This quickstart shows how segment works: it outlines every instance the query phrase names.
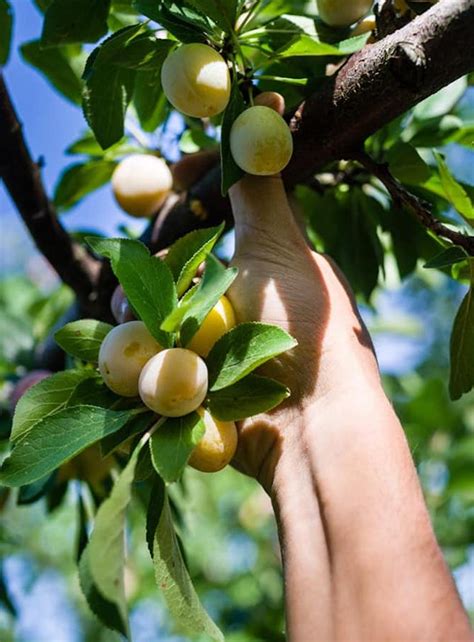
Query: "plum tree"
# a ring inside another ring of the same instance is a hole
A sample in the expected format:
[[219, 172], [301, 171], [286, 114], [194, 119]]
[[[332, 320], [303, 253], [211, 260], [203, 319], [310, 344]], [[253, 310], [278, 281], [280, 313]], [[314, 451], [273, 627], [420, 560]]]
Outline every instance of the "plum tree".
[[336, 27], [346, 27], [356, 22], [366, 14], [373, 4], [373, 0], [317, 0], [318, 11], [321, 19], [328, 25]]
[[162, 351], [147, 362], [140, 375], [139, 382], [139, 393], [143, 403], [155, 412], [163, 416], [176, 417], [185, 415], [197, 409], [202, 403], [207, 393], [208, 383], [208, 373], [206, 364], [198, 355], [190, 350], [181, 348], [173, 348]]
[[160, 207], [171, 189], [173, 181], [171, 173], [164, 159], [148, 154], [132, 154], [121, 161], [117, 166], [112, 177], [112, 188], [116, 201], [123, 210], [134, 217], [148, 217], [153, 215]]
[[230, 302], [226, 296], [222, 296], [206, 317], [199, 329], [188, 344], [187, 347], [201, 356], [206, 357], [215, 343], [227, 332], [236, 325], [236, 320], [234, 311]]
[[271, 175], [280, 172], [288, 163], [291, 157], [293, 149], [293, 140], [289, 129], [283, 118], [273, 109], [267, 106], [257, 105], [250, 108], [241, 113], [233, 123], [230, 134], [230, 147], [233, 158], [237, 165], [247, 173], [257, 175]]
[[230, 96], [231, 84], [228, 66], [222, 56], [210, 46], [199, 43], [191, 43], [183, 45], [169, 54], [162, 67], [161, 74], [161, 79], [163, 90], [170, 103], [177, 109], [186, 115], [200, 118], [213, 116], [220, 113], [226, 108]]
[[217, 472], [229, 464], [233, 457], [237, 448], [238, 438], [236, 426], [233, 421], [220, 421], [215, 419], [208, 411], [200, 407], [197, 411], [203, 419], [205, 426], [205, 432], [203, 437], [194, 449], [188, 462], [192, 467], [203, 472]]
[[99, 353], [99, 369], [105, 383], [113, 392], [126, 397], [133, 397], [138, 395], [138, 383], [142, 367], [163, 348], [152, 336], [142, 321], [129, 321], [112, 329], [107, 335], [101, 345]]

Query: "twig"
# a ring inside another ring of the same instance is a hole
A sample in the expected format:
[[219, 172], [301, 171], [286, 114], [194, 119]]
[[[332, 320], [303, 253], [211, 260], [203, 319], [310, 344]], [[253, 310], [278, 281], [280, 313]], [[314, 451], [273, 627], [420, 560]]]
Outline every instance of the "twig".
[[48, 198], [41, 179], [39, 164], [33, 161], [23, 135], [22, 129], [9, 95], [2, 73], [0, 73], [0, 174], [10, 195], [39, 250], [50, 263], [64, 283], [71, 287], [77, 296], [82, 308], [93, 314], [97, 304], [95, 288], [101, 263], [95, 259], [78, 243], [71, 238], [58, 219], [53, 205]]
[[372, 174], [381, 181], [391, 195], [395, 205], [399, 207], [404, 206], [412, 213], [423, 226], [440, 238], [449, 240], [453, 244], [464, 248], [470, 256], [474, 256], [474, 237], [453, 230], [442, 223], [433, 216], [429, 204], [419, 198], [408, 191], [394, 178], [389, 169], [387, 164], [376, 162], [367, 154], [363, 150], [352, 155], [352, 158], [360, 163]]

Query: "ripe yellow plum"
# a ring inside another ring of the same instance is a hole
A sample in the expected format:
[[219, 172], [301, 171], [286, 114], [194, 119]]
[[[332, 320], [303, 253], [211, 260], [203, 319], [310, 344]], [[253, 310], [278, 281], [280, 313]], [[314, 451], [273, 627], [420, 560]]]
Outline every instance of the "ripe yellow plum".
[[115, 327], [107, 334], [100, 348], [99, 355], [99, 369], [106, 385], [115, 393], [127, 397], [133, 397], [138, 395], [138, 384], [141, 371], [145, 364], [162, 349], [160, 345], [150, 333], [142, 321], [131, 321]]
[[374, 0], [317, 0], [318, 11], [321, 19], [328, 25], [336, 27], [346, 27], [356, 22], [366, 14], [372, 6]]
[[237, 165], [247, 173], [255, 175], [272, 175], [278, 173], [289, 163], [293, 150], [293, 143], [291, 133], [284, 119], [275, 111], [268, 107], [259, 105], [250, 108], [241, 113], [233, 123], [230, 134], [230, 147], [232, 155]]
[[183, 45], [169, 54], [162, 67], [161, 74], [161, 79], [163, 90], [168, 100], [177, 110], [189, 116], [202, 118], [213, 116], [220, 113], [226, 108], [230, 96], [231, 84], [228, 66], [222, 56], [210, 46], [199, 43], [191, 43]]
[[141, 373], [139, 381], [139, 394], [144, 404], [158, 414], [170, 417], [177, 417], [185, 415], [197, 409], [202, 403], [206, 397], [208, 385], [208, 373], [206, 364], [198, 355], [190, 350], [181, 348], [172, 348], [163, 351], [151, 358], [144, 367]]
[[236, 325], [235, 313], [231, 304], [227, 297], [222, 296], [218, 302], [205, 318], [201, 326], [186, 347], [204, 357], [207, 356], [214, 345], [222, 336]]
[[231, 421], [220, 421], [213, 418], [209, 412], [203, 408], [199, 408], [198, 412], [203, 419], [206, 428], [204, 436], [194, 449], [188, 462], [193, 468], [203, 472], [216, 472], [220, 470], [230, 463], [235, 453], [237, 447], [238, 439], [237, 431], [235, 423]]
[[134, 217], [150, 217], [159, 209], [172, 187], [172, 175], [165, 161], [155, 156], [147, 154], [132, 154], [120, 162], [114, 171], [112, 178], [112, 188], [116, 201], [123, 210]]

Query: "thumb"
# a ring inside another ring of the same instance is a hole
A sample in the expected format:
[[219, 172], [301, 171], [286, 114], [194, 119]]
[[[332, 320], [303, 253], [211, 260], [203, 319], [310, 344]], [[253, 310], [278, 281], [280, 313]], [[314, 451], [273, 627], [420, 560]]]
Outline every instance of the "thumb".
[[279, 175], [271, 176], [260, 176], [246, 175], [228, 191], [235, 221], [236, 242], [249, 236], [281, 237], [283, 232], [292, 234], [299, 231], [295, 223], [282, 180]]

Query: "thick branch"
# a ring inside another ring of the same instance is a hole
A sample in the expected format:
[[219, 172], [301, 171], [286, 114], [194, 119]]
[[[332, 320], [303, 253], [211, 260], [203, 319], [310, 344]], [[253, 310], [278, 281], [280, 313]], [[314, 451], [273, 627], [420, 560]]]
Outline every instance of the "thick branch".
[[378, 42], [367, 46], [351, 57], [336, 75], [329, 78], [324, 85], [297, 110], [291, 122], [295, 147], [293, 159], [284, 174], [287, 184], [294, 184], [329, 162], [342, 158], [380, 128], [438, 90], [474, 69], [474, 48], [471, 43], [474, 30], [474, 0], [443, 0], [402, 28]]
[[[474, 30], [474, 0], [443, 0], [402, 28], [378, 42], [367, 46], [349, 59], [336, 75], [329, 78], [296, 112], [291, 120], [295, 146], [293, 158], [283, 175], [286, 185], [290, 187], [314, 173], [332, 161], [351, 156], [354, 149], [361, 146], [366, 138], [428, 96], [474, 69], [474, 48], [471, 43]], [[153, 233], [154, 247], [163, 247], [191, 229], [231, 220], [230, 204], [219, 194], [220, 174], [217, 166], [193, 187], [188, 196], [159, 216]], [[204, 217], [195, 216], [196, 211], [205, 213]]]
[[0, 75], [0, 174], [11, 197], [23, 219], [39, 250], [50, 263], [62, 280], [74, 290], [82, 307], [92, 313], [96, 306], [95, 286], [101, 263], [88, 254], [80, 244], [74, 242], [58, 220], [53, 206], [47, 196], [42, 182], [38, 165], [32, 159], [22, 133], [22, 129], [9, 96], [2, 73]]
[[392, 176], [387, 165], [378, 163], [365, 153], [362, 152], [357, 154], [353, 154], [353, 158], [359, 162], [372, 174], [380, 180], [389, 192], [396, 206], [405, 206], [417, 219], [424, 227], [439, 237], [450, 241], [454, 244], [464, 248], [470, 256], [474, 256], [474, 237], [468, 236], [451, 229], [443, 224], [434, 217], [431, 212], [428, 204], [409, 192]]

